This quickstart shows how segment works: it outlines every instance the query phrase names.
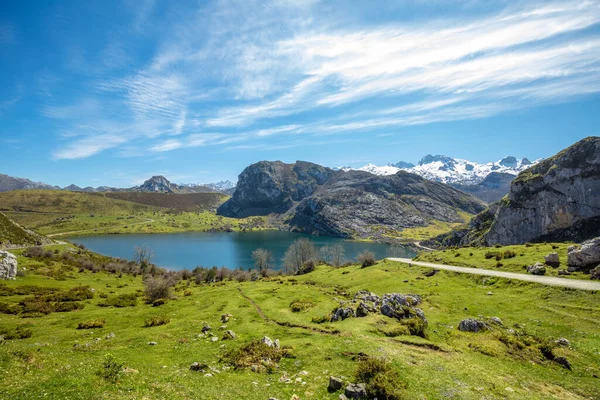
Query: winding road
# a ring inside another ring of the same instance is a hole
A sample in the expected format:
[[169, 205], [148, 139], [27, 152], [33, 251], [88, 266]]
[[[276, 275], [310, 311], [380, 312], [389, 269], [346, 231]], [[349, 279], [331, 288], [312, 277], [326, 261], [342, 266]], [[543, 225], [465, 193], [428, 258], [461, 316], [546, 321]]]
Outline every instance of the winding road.
[[553, 277], [532, 275], [483, 269], [463, 267], [454, 266], [416, 261], [406, 258], [387, 258], [388, 260], [398, 262], [448, 271], [478, 275], [498, 277], [509, 279], [513, 279], [541, 284], [545, 285], [563, 287], [584, 290], [600, 291], [600, 282]]

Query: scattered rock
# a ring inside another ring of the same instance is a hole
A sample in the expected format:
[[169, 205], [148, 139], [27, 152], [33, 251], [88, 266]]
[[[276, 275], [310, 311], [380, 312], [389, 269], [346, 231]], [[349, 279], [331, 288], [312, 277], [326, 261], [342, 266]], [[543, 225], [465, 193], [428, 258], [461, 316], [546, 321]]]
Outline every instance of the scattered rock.
[[569, 370], [573, 369], [569, 361], [564, 357], [557, 357], [553, 360], [565, 368]]
[[569, 275], [572, 273], [567, 270], [559, 270], [558, 273], [558, 275]]
[[295, 394], [294, 393], [290, 399], [291, 400], [300, 400], [300, 397], [297, 395]]
[[382, 314], [391, 318], [402, 319], [409, 318], [416, 316], [427, 322], [423, 311], [416, 307], [421, 301], [421, 296], [411, 294], [407, 295], [403, 295], [398, 293], [391, 293], [389, 294], [384, 294], [382, 299], [381, 312]]
[[270, 347], [274, 347], [274, 343], [269, 337], [265, 336], [259, 341], [264, 344]]
[[218, 328], [221, 330], [227, 330], [228, 326], [226, 325], [222, 325]]
[[489, 322], [502, 326], [503, 324], [502, 320], [498, 317], [490, 317], [489, 320]]
[[433, 270], [423, 273], [423, 276], [427, 277], [431, 277], [437, 274], [441, 270], [434, 269]]
[[583, 242], [580, 249], [575, 248], [568, 251], [567, 260], [568, 258], [567, 264], [576, 270], [587, 270], [600, 264], [600, 237], [599, 237]]
[[218, 337], [214, 336], [212, 336], [210, 340], [212, 341], [210, 342], [214, 342], [218, 341]]
[[559, 258], [558, 253], [554, 252], [550, 253], [544, 257], [545, 261], [545, 264], [549, 266], [554, 268], [558, 268], [560, 266], [560, 262]]
[[554, 342], [559, 345], [561, 346], [568, 347], [570, 346], [570, 341], [568, 339], [564, 338], [560, 338], [554, 341]]
[[149, 344], [147, 345], [154, 346], [158, 344], [159, 343], [152, 341], [147, 343]]
[[493, 292], [489, 291], [487, 293], [488, 297], [489, 296], [493, 295]]
[[338, 398], [340, 400], [348, 400], [348, 399], [344, 394], [340, 394]]
[[345, 396], [350, 399], [366, 399], [367, 394], [366, 392], [366, 388], [364, 383], [359, 383], [357, 384], [350, 384], [346, 386], [345, 391]]
[[210, 377], [214, 376], [210, 373], [206, 373], [205, 375], [204, 373], [204, 377]]
[[11, 253], [4, 251], [0, 251], [0, 279], [7, 280], [11, 280], [15, 279], [17, 271], [17, 265], [18, 265], [16, 256]]
[[221, 319], [222, 323], [227, 323], [230, 319], [232, 316], [231, 314], [227, 313], [221, 315]]
[[332, 376], [330, 376], [329, 379], [328, 392], [332, 393], [338, 391], [342, 389], [344, 383], [342, 379]]
[[486, 330], [490, 328], [489, 327], [485, 322], [476, 320], [474, 319], [465, 319], [460, 322], [458, 326], [459, 331], [466, 332], [478, 332], [482, 330]]
[[201, 331], [203, 332], [201, 333], [206, 333], [212, 330], [211, 326], [209, 324], [205, 323], [204, 324]]
[[274, 342], [274, 347], [278, 349], [280, 348], [280, 343], [279, 339], [276, 339]]
[[208, 365], [204, 363], [195, 362], [190, 365], [190, 370], [195, 371], [202, 371], [209, 367], [208, 366]]
[[222, 339], [225, 340], [232, 340], [236, 339], [237, 336], [236, 335], [232, 330], [226, 330]]
[[334, 322], [343, 320], [355, 316], [355, 313], [353, 309], [349, 307], [340, 307], [335, 310], [334, 311], [331, 320]]
[[108, 334], [108, 336], [107, 334], [105, 338], [108, 339], [114, 338], [115, 336], [116, 335], [112, 332]]
[[545, 275], [546, 271], [545, 265], [539, 262], [535, 264], [527, 267], [527, 272], [533, 275]]

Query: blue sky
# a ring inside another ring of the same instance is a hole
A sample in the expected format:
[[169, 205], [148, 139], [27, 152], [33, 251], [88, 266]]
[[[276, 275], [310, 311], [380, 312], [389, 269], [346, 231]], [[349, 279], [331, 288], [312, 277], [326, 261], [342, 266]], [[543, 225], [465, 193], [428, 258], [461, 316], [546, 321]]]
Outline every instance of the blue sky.
[[381, 164], [403, 160], [415, 162], [426, 153], [443, 154], [485, 163], [509, 155], [545, 158], [586, 136], [600, 135], [600, 1], [454, 1], [342, 1], [294, 0], [264, 1], [162, 1], [156, 0], [102, 1], [0, 1], [0, 172], [55, 184], [131, 186], [154, 174], [162, 174], [176, 182], [208, 182], [235, 178], [244, 167], [259, 160], [313, 161], [327, 166]]

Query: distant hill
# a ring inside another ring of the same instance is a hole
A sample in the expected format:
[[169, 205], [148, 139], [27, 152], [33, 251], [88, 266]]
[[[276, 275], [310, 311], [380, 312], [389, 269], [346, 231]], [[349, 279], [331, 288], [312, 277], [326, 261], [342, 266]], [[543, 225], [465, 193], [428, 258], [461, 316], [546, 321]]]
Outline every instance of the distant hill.
[[128, 215], [138, 212], [150, 212], [156, 209], [152, 207], [142, 204], [110, 198], [101, 193], [90, 193], [50, 190], [41, 190], [21, 190], [4, 192], [0, 193], [0, 211], [16, 211], [49, 212], [75, 214], [90, 213], [94, 213], [110, 215]]
[[257, 215], [278, 214], [295, 230], [308, 233], [346, 237], [362, 237], [371, 235], [375, 230], [388, 229], [397, 231], [411, 227], [426, 226], [435, 221], [454, 223], [464, 221], [464, 214], [474, 214], [484, 209], [485, 205], [476, 198], [443, 184], [427, 180], [417, 175], [402, 171], [394, 175], [380, 176], [360, 171], [337, 171], [312, 163], [299, 161], [294, 164], [286, 164], [279, 161], [271, 162], [263, 161], [248, 167], [240, 174], [234, 195], [217, 210], [218, 214], [233, 217]]
[[12, 190], [33, 189], [58, 189], [58, 187], [54, 187], [50, 185], [40, 182], [34, 182], [28, 179], [12, 177], [4, 174], [0, 174], [0, 192], [8, 191]]
[[139, 186], [134, 187], [126, 191], [156, 193], [210, 193], [218, 191], [202, 185], [179, 185], [171, 182], [163, 176], [154, 176], [149, 179]]
[[0, 249], [5, 249], [17, 247], [32, 246], [51, 243], [52, 241], [49, 239], [25, 228], [19, 225], [10, 219], [3, 213], [0, 212]]
[[495, 245], [521, 244], [530, 241], [543, 241], [547, 240], [562, 241], [573, 240], [578, 241], [600, 235], [600, 137], [588, 137], [553, 156], [522, 172], [512, 182], [508, 195], [474, 218], [468, 226], [437, 238], [436, 242], [449, 246], [470, 244]]
[[106, 197], [157, 207], [173, 209], [184, 211], [204, 211], [215, 210], [229, 197], [222, 193], [211, 192], [209, 193], [189, 193], [185, 194], [163, 193], [133, 192], [112, 192], [110, 193], [104, 193]]

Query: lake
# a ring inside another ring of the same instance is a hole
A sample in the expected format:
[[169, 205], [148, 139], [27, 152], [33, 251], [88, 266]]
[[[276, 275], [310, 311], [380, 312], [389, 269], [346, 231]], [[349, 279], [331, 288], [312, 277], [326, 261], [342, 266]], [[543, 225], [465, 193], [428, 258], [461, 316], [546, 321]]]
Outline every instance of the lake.
[[224, 266], [233, 269], [240, 267], [246, 269], [253, 267], [252, 252], [259, 247], [272, 251], [275, 261], [275, 269], [281, 269], [281, 260], [286, 250], [293, 241], [302, 237], [308, 238], [318, 247], [340, 243], [344, 246], [346, 259], [355, 260], [358, 254], [364, 250], [371, 250], [378, 260], [392, 255], [399, 257], [412, 257], [416, 254], [410, 249], [379, 243], [349, 241], [335, 237], [317, 236], [281, 231], [256, 231], [252, 232], [203, 232], [156, 234], [127, 234], [72, 237], [68, 238], [75, 243], [84, 245], [90, 250], [105, 255], [129, 260], [133, 259], [136, 246], [146, 245], [155, 253], [152, 262], [158, 266], [175, 270], [186, 268]]

